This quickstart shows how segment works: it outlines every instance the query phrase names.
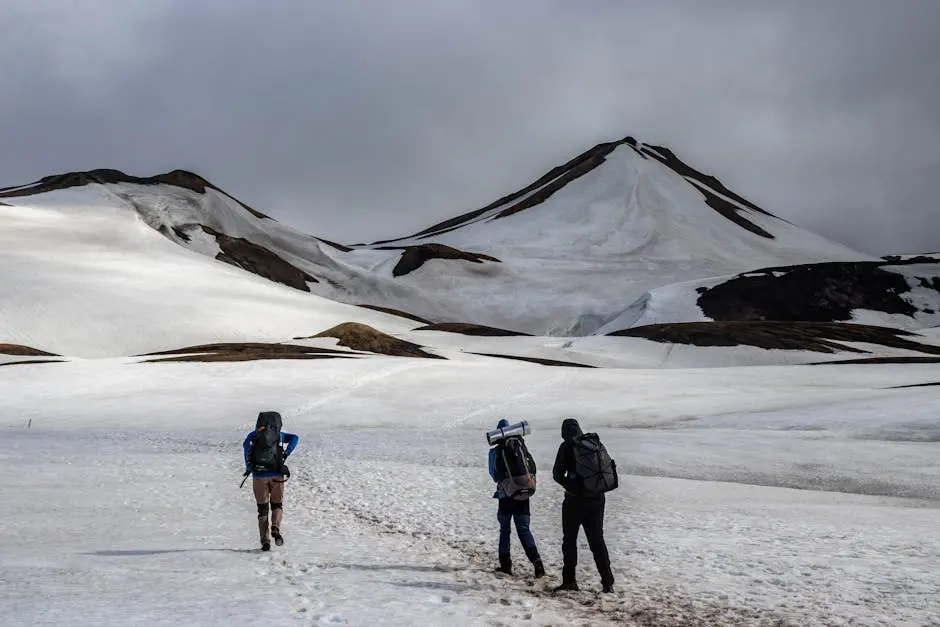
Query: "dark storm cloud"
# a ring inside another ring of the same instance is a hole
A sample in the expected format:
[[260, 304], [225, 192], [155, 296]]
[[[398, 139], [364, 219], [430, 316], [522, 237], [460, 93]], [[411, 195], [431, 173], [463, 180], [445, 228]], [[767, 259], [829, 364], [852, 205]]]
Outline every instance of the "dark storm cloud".
[[474, 2], [469, 0], [388, 2], [102, 1], [82, 3], [0, 1], [0, 55], [4, 85], [0, 94], [0, 185], [24, 182], [59, 171], [109, 166], [144, 175], [179, 167], [195, 170], [238, 197], [303, 230], [347, 242], [401, 235], [493, 200], [596, 142], [632, 134], [644, 141], [669, 145], [686, 159], [781, 216], [862, 249], [876, 253], [940, 250], [940, 222], [935, 194], [940, 176], [940, 4], [930, 0], [889, 3], [860, 0], [829, 2]]

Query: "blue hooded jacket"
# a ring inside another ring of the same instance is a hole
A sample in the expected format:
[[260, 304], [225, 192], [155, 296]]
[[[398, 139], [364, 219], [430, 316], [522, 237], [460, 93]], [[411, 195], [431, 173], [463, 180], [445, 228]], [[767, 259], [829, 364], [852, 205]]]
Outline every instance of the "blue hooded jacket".
[[[496, 467], [496, 452], [498, 447], [492, 447], [489, 451], [488, 461], [489, 473], [492, 479], [495, 481]], [[500, 419], [495, 428], [503, 428], [509, 426], [507, 419]], [[493, 495], [493, 498], [506, 498], [506, 496], [498, 487]]]

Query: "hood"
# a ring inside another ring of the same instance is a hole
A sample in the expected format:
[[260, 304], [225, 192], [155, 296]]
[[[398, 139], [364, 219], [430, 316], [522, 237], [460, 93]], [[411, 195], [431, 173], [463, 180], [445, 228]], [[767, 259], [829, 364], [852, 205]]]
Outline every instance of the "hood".
[[509, 426], [509, 424], [508, 420], [504, 419], [500, 419], [497, 424], [496, 427], [497, 429], [502, 428]]
[[564, 440], [569, 440], [577, 436], [582, 435], [582, 430], [577, 420], [572, 418], [564, 420], [561, 427], [561, 435]]

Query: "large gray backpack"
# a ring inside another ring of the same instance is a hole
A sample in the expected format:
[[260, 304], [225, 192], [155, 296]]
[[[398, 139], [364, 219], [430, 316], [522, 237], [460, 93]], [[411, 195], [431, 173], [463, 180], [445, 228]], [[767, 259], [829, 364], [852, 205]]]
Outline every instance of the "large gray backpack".
[[515, 436], [507, 438], [497, 447], [496, 474], [495, 478], [499, 488], [506, 496], [515, 500], [527, 500], [536, 492], [536, 467], [535, 462], [521, 437]]
[[602, 494], [615, 489], [619, 486], [619, 481], [614, 460], [612, 460], [603, 444], [596, 433], [588, 433], [576, 437], [571, 440], [575, 464], [575, 474], [581, 481], [584, 496], [593, 496]]

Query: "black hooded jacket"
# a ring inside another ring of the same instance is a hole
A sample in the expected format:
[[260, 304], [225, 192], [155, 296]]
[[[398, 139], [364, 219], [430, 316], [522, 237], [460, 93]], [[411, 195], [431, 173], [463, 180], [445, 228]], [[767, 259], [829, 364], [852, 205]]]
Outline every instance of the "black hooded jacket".
[[558, 449], [553, 469], [553, 480], [565, 488], [567, 494], [581, 496], [583, 491], [580, 480], [576, 475], [574, 454], [571, 441], [574, 438], [583, 434], [581, 427], [576, 419], [570, 418], [564, 420], [561, 427], [562, 442]]

